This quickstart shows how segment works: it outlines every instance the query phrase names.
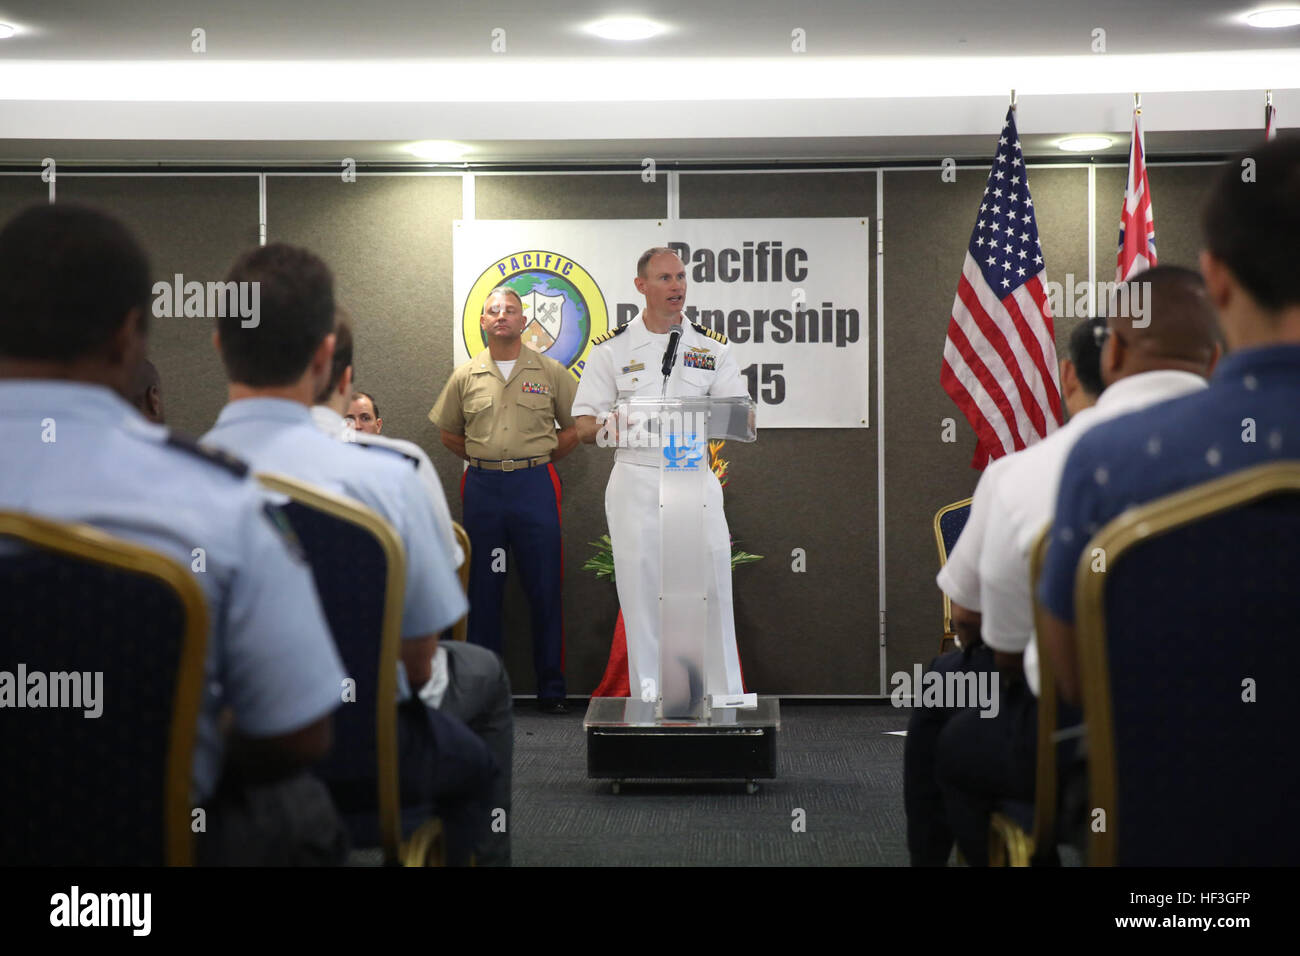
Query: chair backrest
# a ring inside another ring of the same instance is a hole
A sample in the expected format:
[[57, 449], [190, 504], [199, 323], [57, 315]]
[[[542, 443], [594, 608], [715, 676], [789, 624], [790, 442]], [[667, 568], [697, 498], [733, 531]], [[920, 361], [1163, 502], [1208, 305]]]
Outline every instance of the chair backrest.
[[[939, 556], [940, 568], [945, 564], [969, 517], [972, 499], [968, 497], [945, 506], [936, 513], [934, 519], [934, 530]], [[945, 636], [956, 636], [951, 621], [951, 599], [944, 593], [943, 598], [944, 628]]]
[[[1057, 746], [1054, 739], [1058, 726], [1058, 694], [1050, 656], [1043, 647], [1040, 636], [1037, 649], [1039, 680], [1036, 759], [1035, 803], [1033, 845], [1036, 855], [1045, 853], [1057, 843], [1056, 822], [1058, 794]], [[1034, 627], [1038, 636], [1044, 634], [1043, 609], [1037, 593], [1050, 539], [1050, 525], [1037, 536], [1031, 549], [1029, 565]]]
[[[458, 543], [463, 553], [464, 559], [458, 570], [458, 575], [462, 589], [468, 594], [468, 584], [470, 572], [470, 564], [472, 551], [469, 537], [465, 529], [458, 523], [453, 521], [453, 529]], [[468, 612], [453, 626], [453, 639], [459, 641], [467, 641], [468, 623]]]
[[378, 813], [381, 844], [388, 861], [398, 860], [401, 840], [397, 737], [397, 667], [405, 573], [405, 553], [400, 537], [385, 519], [355, 501], [286, 476], [261, 473], [258, 478], [265, 487], [291, 499], [283, 508], [310, 564], [322, 606], [351, 685], [341, 689], [344, 704], [334, 712], [333, 744], [330, 754], [316, 769], [345, 816], [373, 810]]
[[1300, 829], [1295, 824], [1294, 795], [1300, 780], [1286, 670], [1293, 645], [1300, 534], [1300, 463], [1275, 463], [1244, 470], [1131, 509], [1105, 526], [1084, 549], [1076, 574], [1076, 622], [1088, 750], [1091, 807], [1105, 811], [1105, 830], [1090, 825], [1090, 862], [1102, 865], [1228, 865], [1293, 864], [1300, 856]]
[[190, 803], [197, 722], [203, 693], [209, 611], [190, 570], [149, 548], [111, 536], [87, 525], [58, 522], [13, 512], [0, 512], [0, 701], [0, 749], [5, 763], [0, 780], [0, 861], [7, 865], [191, 865], [195, 856]]

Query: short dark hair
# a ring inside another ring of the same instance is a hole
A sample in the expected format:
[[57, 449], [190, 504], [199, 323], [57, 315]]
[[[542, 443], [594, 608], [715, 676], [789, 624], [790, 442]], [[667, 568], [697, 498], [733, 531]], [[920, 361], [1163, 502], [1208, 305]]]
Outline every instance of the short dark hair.
[[246, 252], [235, 261], [226, 277], [226, 282], [255, 282], [259, 284], [259, 312], [257, 325], [244, 328], [239, 313], [217, 318], [222, 358], [231, 381], [258, 387], [291, 385], [303, 376], [317, 347], [334, 330], [335, 318], [333, 275], [324, 261], [308, 250], [275, 242]]
[[99, 209], [70, 203], [32, 205], [17, 214], [0, 231], [0, 354], [16, 358], [69, 361], [96, 353], [120, 328], [130, 310], [142, 310], [141, 329], [147, 332], [151, 289], [149, 260], [135, 237], [120, 221]]
[[518, 292], [508, 286], [503, 285], [496, 287], [490, 291], [484, 300], [483, 308], [485, 311], [487, 302], [495, 295], [501, 294], [513, 296], [519, 304], [521, 311], [523, 307], [522, 299]]
[[1076, 375], [1082, 388], [1091, 396], [1096, 397], [1101, 395], [1105, 388], [1101, 374], [1101, 351], [1107, 327], [1107, 318], [1089, 318], [1077, 324], [1069, 336], [1068, 345], [1069, 357], [1075, 368]]
[[319, 395], [315, 399], [316, 404], [324, 404], [341, 381], [346, 369], [353, 363], [353, 337], [346, 310], [339, 306], [337, 313], [337, 319], [334, 331], [336, 341], [332, 360], [330, 380]]
[[1204, 247], [1227, 267], [1261, 307], [1273, 311], [1300, 304], [1300, 271], [1296, 264], [1300, 257], [1300, 140], [1292, 138], [1272, 140], [1231, 160], [1216, 180], [1203, 214]]
[[376, 401], [371, 394], [361, 391], [354, 391], [353, 399], [363, 397], [370, 401], [372, 407], [372, 411], [376, 420], [381, 418]]
[[637, 268], [637, 276], [644, 278], [646, 273], [645, 270], [650, 260], [657, 255], [664, 254], [678, 255], [677, 250], [666, 246], [656, 246], [645, 250], [638, 259]]

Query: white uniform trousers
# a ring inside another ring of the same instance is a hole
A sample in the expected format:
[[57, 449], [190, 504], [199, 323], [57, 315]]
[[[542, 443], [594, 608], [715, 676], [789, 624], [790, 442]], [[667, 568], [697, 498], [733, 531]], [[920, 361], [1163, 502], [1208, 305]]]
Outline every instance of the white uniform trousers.
[[[640, 697], [648, 677], [656, 697], [660, 691], [660, 635], [659, 600], [661, 577], [659, 526], [659, 467], [616, 460], [606, 488], [605, 505], [613, 550], [617, 590], [625, 625], [631, 696]], [[713, 574], [708, 586], [709, 638], [706, 655], [706, 692], [710, 694], [738, 694], [743, 691], [735, 632], [732, 598], [729, 531], [723, 510], [723, 492], [717, 477], [710, 470], [706, 476], [706, 515], [705, 540], [712, 556]]]

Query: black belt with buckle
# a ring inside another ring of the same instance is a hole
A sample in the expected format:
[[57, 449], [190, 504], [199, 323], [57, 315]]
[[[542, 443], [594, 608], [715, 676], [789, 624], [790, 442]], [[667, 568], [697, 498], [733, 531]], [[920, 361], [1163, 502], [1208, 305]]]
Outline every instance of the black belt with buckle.
[[535, 467], [549, 463], [551, 459], [549, 454], [532, 458], [497, 460], [469, 459], [470, 466], [484, 470], [508, 472]]

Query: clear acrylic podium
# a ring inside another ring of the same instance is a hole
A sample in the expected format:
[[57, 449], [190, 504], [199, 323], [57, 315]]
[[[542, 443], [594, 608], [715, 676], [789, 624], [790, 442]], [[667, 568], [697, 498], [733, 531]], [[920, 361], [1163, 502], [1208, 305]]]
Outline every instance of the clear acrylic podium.
[[661, 561], [659, 679], [657, 688], [630, 688], [633, 698], [593, 698], [583, 725], [588, 738], [588, 776], [618, 781], [631, 778], [685, 778], [746, 779], [753, 791], [755, 779], [775, 776], [779, 702], [774, 698], [755, 699], [753, 695], [727, 695], [718, 628], [710, 628], [709, 584], [715, 570], [706, 535], [709, 440], [756, 441], [754, 405], [748, 398], [702, 398], [632, 398], [619, 402], [614, 409], [619, 446], [645, 450], [656, 459], [660, 470], [659, 529]]

